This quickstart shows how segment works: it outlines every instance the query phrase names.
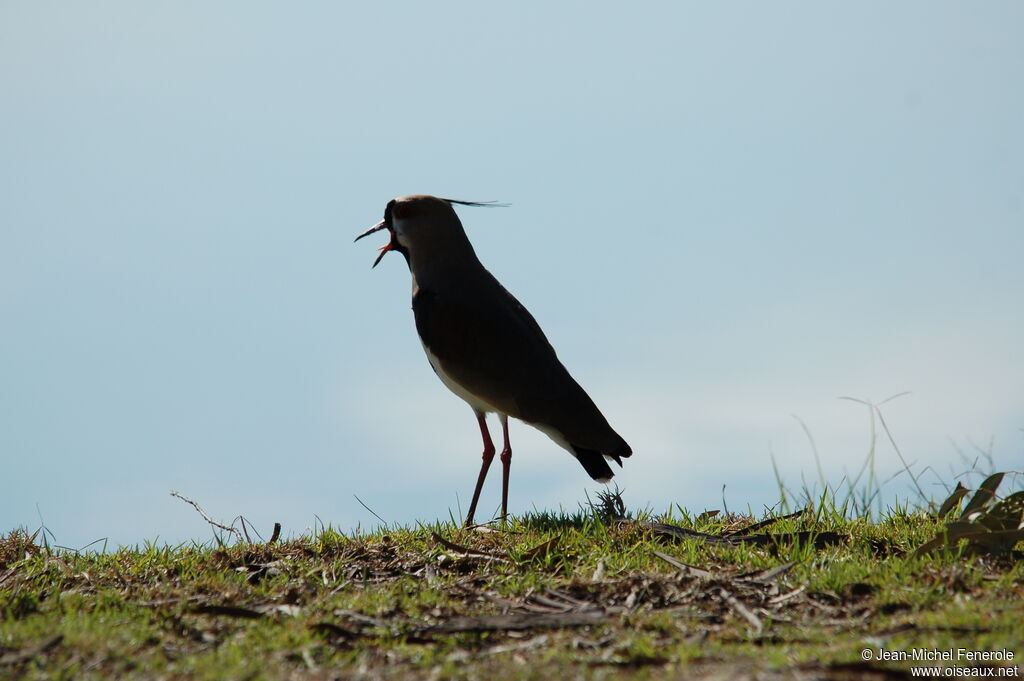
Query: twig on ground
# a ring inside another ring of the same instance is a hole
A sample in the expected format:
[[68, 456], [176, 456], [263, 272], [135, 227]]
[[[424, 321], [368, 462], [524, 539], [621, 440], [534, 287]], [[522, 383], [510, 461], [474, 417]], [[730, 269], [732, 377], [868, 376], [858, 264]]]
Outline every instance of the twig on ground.
[[720, 595], [724, 601], [746, 620], [753, 628], [756, 633], [760, 633], [763, 627], [761, 620], [756, 615], [725, 588], [720, 588]]
[[60, 644], [64, 638], [63, 634], [57, 634], [47, 639], [36, 646], [19, 651], [8, 653], [0, 658], [0, 666], [15, 665], [32, 659], [37, 656], [45, 654]]
[[[239, 516], [235, 519], [240, 522], [243, 533], [245, 537], [246, 543], [253, 544], [247, 530], [247, 522], [244, 516]], [[258, 531], [257, 534], [258, 537]]]
[[807, 510], [802, 509], [786, 515], [772, 517], [742, 528], [724, 532], [723, 536], [744, 535], [748, 535], [756, 531], [773, 524], [778, 521], [791, 519], [799, 517]]
[[214, 520], [194, 501], [186, 497], [175, 491], [171, 491], [170, 495], [191, 505], [204, 519], [210, 525], [217, 528], [234, 534], [239, 541], [243, 541], [242, 533], [238, 529], [233, 526], [227, 526]]

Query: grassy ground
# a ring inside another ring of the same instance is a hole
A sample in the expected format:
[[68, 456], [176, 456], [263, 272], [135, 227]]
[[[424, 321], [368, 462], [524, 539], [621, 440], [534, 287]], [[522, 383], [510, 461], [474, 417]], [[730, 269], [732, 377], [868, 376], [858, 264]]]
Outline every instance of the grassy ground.
[[[892, 511], [880, 520], [851, 519], [831, 506], [757, 524], [747, 516], [625, 513], [610, 497], [602, 507], [571, 515], [534, 514], [512, 519], [507, 526], [468, 530], [446, 523], [347, 536], [328, 529], [315, 536], [274, 543], [135, 548], [81, 555], [49, 549], [21, 530], [0, 538], [0, 678], [333, 679], [481, 679], [666, 678], [871, 679], [910, 678], [911, 667], [938, 664], [996, 674], [1012, 674], [1024, 653], [1024, 560], [1004, 544], [995, 556], [981, 544], [945, 542], [932, 554], [914, 555], [946, 525], [933, 513]], [[926, 650], [1013, 651], [1013, 661], [920, 662], [876, 659], [916, 648]]]

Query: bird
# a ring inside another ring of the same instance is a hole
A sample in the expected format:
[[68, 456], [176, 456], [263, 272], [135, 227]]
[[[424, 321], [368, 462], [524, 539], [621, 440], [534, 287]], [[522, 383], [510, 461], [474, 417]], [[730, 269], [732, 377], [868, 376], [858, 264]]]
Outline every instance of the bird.
[[483, 485], [496, 451], [486, 423], [486, 414], [497, 414], [503, 434], [501, 522], [507, 522], [509, 474], [512, 454], [507, 420], [511, 417], [533, 426], [575, 457], [592, 479], [606, 483], [615, 475], [608, 462], [622, 466], [622, 459], [632, 456], [632, 449], [612, 427], [590, 397], [565, 368], [534, 317], [480, 262], [453, 205], [477, 206], [494, 204], [440, 198], [427, 195], [408, 195], [387, 202], [383, 219], [356, 237], [355, 241], [385, 229], [390, 235], [370, 269], [375, 268], [387, 253], [394, 251], [404, 256], [412, 277], [412, 306], [416, 328], [429, 362], [441, 382], [473, 409], [483, 441], [482, 463], [464, 525], [471, 528]]

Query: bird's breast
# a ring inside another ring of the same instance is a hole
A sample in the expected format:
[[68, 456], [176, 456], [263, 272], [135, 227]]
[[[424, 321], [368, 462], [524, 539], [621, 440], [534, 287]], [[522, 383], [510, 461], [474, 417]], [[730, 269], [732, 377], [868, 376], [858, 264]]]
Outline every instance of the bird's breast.
[[425, 353], [430, 364], [439, 378], [453, 393], [466, 402], [475, 410], [481, 412], [488, 412], [503, 413], [503, 411], [469, 390], [446, 371], [441, 361], [430, 349], [426, 343], [421, 340]]

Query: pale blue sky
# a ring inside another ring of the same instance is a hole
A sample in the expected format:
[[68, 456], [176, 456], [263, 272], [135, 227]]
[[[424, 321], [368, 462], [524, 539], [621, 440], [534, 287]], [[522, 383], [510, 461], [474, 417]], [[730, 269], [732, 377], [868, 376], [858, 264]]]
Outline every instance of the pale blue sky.
[[[352, 9], [337, 3], [2, 3], [0, 11], [0, 530], [46, 522], [61, 545], [207, 539], [208, 528], [170, 489], [194, 498], [221, 520], [242, 514], [261, 527], [300, 533], [319, 519], [345, 529], [378, 522], [352, 498], [357, 494], [389, 522], [431, 521], [465, 508], [479, 464], [479, 436], [469, 409], [435, 380], [414, 334], [405, 262], [393, 255], [371, 272], [375, 243], [350, 243], [396, 196], [415, 192], [511, 203], [505, 209], [459, 209], [481, 259], [534, 314], [568, 366], [636, 452], [618, 478], [630, 506], [720, 508], [723, 484], [730, 507], [758, 509], [778, 499], [770, 452], [791, 485], [817, 474], [796, 414], [813, 432], [830, 480], [859, 467], [871, 436], [866, 409], [838, 396], [879, 400], [904, 390], [912, 393], [884, 407], [905, 456], [950, 476], [966, 468], [958, 453], [990, 448], [998, 466], [1020, 468], [1024, 443], [1024, 39], [1024, 6], [1016, 2], [780, 3], [569, 3], [490, 8], [478, 3], [380, 3]], [[526, 425], [513, 424], [512, 511], [575, 506], [597, 487], [568, 455]], [[499, 476], [485, 488], [481, 517], [498, 505]], [[883, 446], [880, 474], [898, 470]]]

